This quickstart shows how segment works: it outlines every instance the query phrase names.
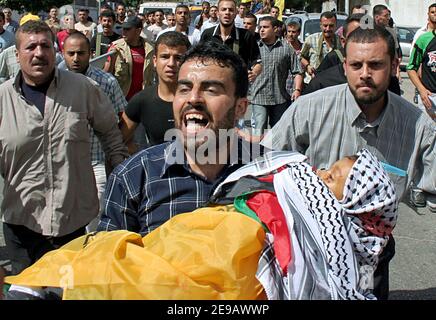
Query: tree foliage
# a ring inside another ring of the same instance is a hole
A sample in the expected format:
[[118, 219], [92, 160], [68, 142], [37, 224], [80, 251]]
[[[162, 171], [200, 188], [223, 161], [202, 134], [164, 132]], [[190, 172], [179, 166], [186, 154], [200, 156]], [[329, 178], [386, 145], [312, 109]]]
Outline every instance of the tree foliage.
[[7, 7], [20, 12], [31, 12], [36, 14], [40, 11], [47, 11], [53, 6], [60, 7], [67, 4], [71, 4], [73, 0], [0, 0], [0, 7]]

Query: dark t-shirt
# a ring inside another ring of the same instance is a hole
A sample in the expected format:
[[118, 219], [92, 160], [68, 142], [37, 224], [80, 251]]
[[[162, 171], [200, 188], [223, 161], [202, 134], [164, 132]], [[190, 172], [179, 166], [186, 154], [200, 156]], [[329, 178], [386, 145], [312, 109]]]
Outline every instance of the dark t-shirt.
[[37, 86], [31, 86], [25, 83], [24, 79], [21, 83], [21, 87], [23, 95], [26, 99], [33, 103], [41, 113], [42, 116], [44, 117], [45, 104], [47, 91], [50, 85], [52, 80], [50, 80], [44, 84]]
[[230, 36], [227, 40], [223, 42], [220, 33], [220, 28], [218, 24], [218, 27], [212, 27], [207, 29], [202, 33], [201, 40], [204, 41], [216, 41], [222, 43], [226, 45], [231, 49], [240, 55], [240, 56], [245, 62], [249, 68], [258, 62], [260, 62], [260, 52], [255, 36], [245, 29], [237, 28], [234, 27], [231, 32]]
[[[102, 34], [101, 35], [101, 51], [100, 53], [101, 55], [107, 53], [108, 49], [109, 48], [111, 43], [119, 39], [120, 37], [118, 34], [114, 33], [114, 34], [110, 36], [106, 36]], [[91, 40], [91, 49], [94, 53], [96, 50], [96, 41], [97, 35], [95, 35]]]
[[172, 102], [168, 102], [163, 100], [158, 96], [157, 85], [148, 87], [134, 95], [125, 109], [126, 115], [133, 121], [137, 123], [142, 123], [145, 129], [149, 142], [149, 146], [159, 144], [164, 142], [164, 135], [167, 130], [174, 128], [174, 120], [172, 106]]

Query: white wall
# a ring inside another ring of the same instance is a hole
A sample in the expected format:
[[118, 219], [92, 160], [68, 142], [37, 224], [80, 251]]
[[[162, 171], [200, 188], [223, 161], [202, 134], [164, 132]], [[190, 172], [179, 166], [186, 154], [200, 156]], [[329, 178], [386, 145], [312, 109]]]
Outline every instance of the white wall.
[[426, 24], [428, 7], [431, 4], [435, 2], [435, 0], [371, 0], [371, 5], [374, 6], [378, 4], [383, 4], [389, 7], [392, 13], [392, 17], [397, 25], [414, 26], [423, 26]]

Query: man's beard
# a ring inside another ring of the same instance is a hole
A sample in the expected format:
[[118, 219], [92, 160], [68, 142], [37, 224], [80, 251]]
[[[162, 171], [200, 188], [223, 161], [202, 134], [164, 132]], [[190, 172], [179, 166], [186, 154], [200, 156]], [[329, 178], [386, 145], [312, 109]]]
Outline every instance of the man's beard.
[[182, 116], [177, 123], [177, 129], [181, 130], [182, 125], [181, 121], [184, 121], [184, 113], [193, 109], [200, 111], [208, 115], [209, 120], [208, 128], [196, 134], [189, 134], [183, 137], [185, 150], [196, 151], [201, 147], [201, 151], [205, 151], [206, 155], [208, 150], [218, 151], [222, 148], [228, 146], [228, 141], [234, 132], [229, 130], [233, 130], [235, 125], [235, 118], [236, 102], [227, 112], [223, 119], [216, 123], [213, 122], [213, 119], [210, 113], [205, 106], [188, 107], [182, 112]]
[[[360, 95], [358, 95], [357, 89], [350, 86], [349, 85], [350, 90], [354, 97], [358, 105], [369, 105], [373, 104], [381, 99], [385, 94], [387, 90], [387, 87], [383, 90], [378, 91], [374, 91], [370, 94]], [[366, 85], [374, 89], [376, 88], [375, 84], [371, 83], [367, 83]]]

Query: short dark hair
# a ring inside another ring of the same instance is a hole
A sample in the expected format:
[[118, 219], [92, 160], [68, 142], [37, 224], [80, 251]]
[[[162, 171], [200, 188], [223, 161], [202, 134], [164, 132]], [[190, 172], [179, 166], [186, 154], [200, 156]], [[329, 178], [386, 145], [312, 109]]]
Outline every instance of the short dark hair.
[[163, 14], [164, 16], [164, 11], [161, 9], [157, 9], [154, 11], [154, 15], [156, 12], [159, 12]]
[[395, 42], [393, 37], [389, 31], [382, 27], [378, 26], [374, 26], [374, 28], [369, 28], [363, 29], [359, 27], [353, 31], [348, 35], [347, 40], [345, 46], [345, 56], [347, 56], [347, 50], [348, 44], [352, 42], [357, 43], [372, 43], [381, 38], [387, 45], [388, 53], [392, 61], [395, 57]]
[[255, 23], [257, 23], [257, 19], [256, 14], [255, 16], [254, 14], [250, 12], [248, 13], [243, 17], [246, 18], [254, 19]]
[[[66, 37], [64, 41], [64, 45], [67, 41], [67, 40], [78, 39], [76, 40], [81, 40], [85, 41], [86, 45], [88, 49], [88, 52], [90, 52], [91, 48], [89, 39], [81, 32], [73, 32]], [[65, 45], [64, 46], [65, 48]]]
[[33, 20], [29, 20], [22, 25], [18, 28], [15, 35], [16, 47], [18, 49], [20, 45], [19, 35], [23, 33], [30, 34], [34, 34], [45, 33], [49, 34], [52, 43], [54, 43], [55, 39], [55, 37], [51, 29], [48, 25], [48, 24], [42, 21]]
[[271, 7], [272, 10], [273, 8], [278, 10], [280, 14], [280, 8], [274, 5], [274, 6]]
[[1, 9], [0, 11], [0, 18], [3, 20], [5, 20], [5, 15]]
[[169, 31], [164, 33], [158, 37], [155, 43], [154, 51], [156, 55], [158, 48], [159, 44], [163, 44], [169, 47], [185, 46], [187, 50], [191, 48], [191, 44], [188, 38], [183, 34], [179, 32], [173, 31]]
[[105, 3], [103, 4], [102, 4], [100, 8], [100, 12], [109, 11], [113, 12], [113, 10], [111, 6], [109, 4]]
[[259, 22], [265, 21], [269, 21], [271, 23], [272, 27], [280, 27], [281, 24], [280, 24], [279, 20], [274, 17], [270, 16], [264, 16], [259, 19]]
[[246, 64], [239, 55], [234, 52], [230, 48], [218, 41], [208, 40], [210, 41], [202, 41], [198, 44], [190, 49], [184, 56], [182, 60], [181, 65], [187, 61], [194, 60], [206, 61], [211, 60], [215, 62], [222, 67], [227, 67], [232, 69], [233, 73], [232, 79], [235, 85], [235, 97], [240, 98], [247, 96], [248, 88], [248, 72]]
[[102, 12], [101, 11], [100, 18], [106, 17], [107, 18], [112, 18], [114, 22], [116, 20], [115, 13], [112, 11], [106, 10]]
[[431, 8], [436, 7], [436, 3], [432, 3], [428, 8], [428, 10], [429, 12]]
[[320, 21], [323, 18], [330, 19], [335, 18], [333, 19], [337, 20], [337, 16], [335, 12], [330, 11], [326, 11], [322, 13], [320, 17]]
[[86, 8], [80, 8], [79, 7], [78, 12], [85, 12], [89, 14], [89, 10]]
[[348, 25], [352, 22], [360, 22], [365, 15], [366, 14], [360, 13], [356, 14], [353, 14], [347, 17], [347, 18], [343, 27], [343, 36], [346, 37], [348, 30]]
[[176, 6], [175, 11], [176, 13], [179, 8], [184, 8], [188, 10], [189, 12], [189, 7], [187, 5], [183, 4], [180, 4]]
[[375, 15], [379, 15], [385, 10], [389, 10], [385, 5], [379, 4], [375, 6], [374, 5], [373, 12], [373, 17], [377, 16]]

